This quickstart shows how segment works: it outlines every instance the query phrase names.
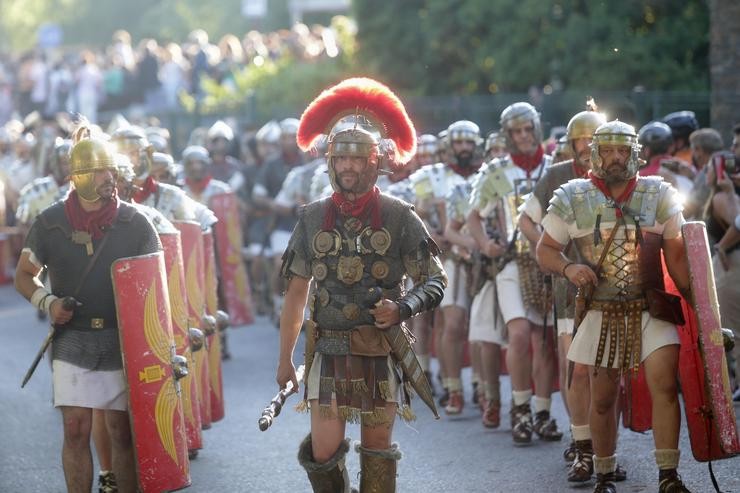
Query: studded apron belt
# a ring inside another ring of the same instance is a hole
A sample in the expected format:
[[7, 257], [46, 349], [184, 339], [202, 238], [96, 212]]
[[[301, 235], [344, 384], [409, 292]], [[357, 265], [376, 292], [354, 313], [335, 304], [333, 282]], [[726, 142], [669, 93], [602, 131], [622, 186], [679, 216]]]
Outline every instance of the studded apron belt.
[[595, 370], [600, 367], [604, 357], [605, 347], [607, 336], [609, 337], [610, 347], [607, 362], [607, 367], [612, 368], [615, 358], [618, 345], [620, 350], [620, 360], [619, 365], [620, 371], [625, 372], [631, 369], [636, 372], [641, 362], [642, 322], [642, 312], [648, 308], [648, 303], [645, 298], [626, 301], [605, 301], [593, 300], [589, 308], [591, 310], [598, 310], [602, 312], [602, 320], [595, 364]]

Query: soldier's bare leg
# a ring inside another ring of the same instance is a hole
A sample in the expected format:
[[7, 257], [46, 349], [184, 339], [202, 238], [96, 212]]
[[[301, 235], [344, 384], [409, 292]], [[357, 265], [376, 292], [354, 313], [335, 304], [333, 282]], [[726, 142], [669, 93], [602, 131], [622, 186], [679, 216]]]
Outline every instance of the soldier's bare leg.
[[511, 378], [512, 389], [515, 391], [528, 391], [531, 389], [532, 369], [532, 359], [530, 353], [531, 325], [527, 319], [523, 318], [517, 318], [507, 322], [507, 328], [509, 345], [507, 349], [506, 362]]
[[554, 372], [555, 367], [554, 354], [552, 348], [553, 341], [549, 340], [543, 345], [544, 332], [542, 326], [532, 324], [531, 338], [532, 354], [532, 374], [534, 381], [535, 391], [535, 395], [541, 398], [550, 399], [552, 392]]
[[[481, 343], [476, 341], [477, 342], [470, 342], [469, 347], [472, 370], [471, 380], [473, 393], [471, 401], [476, 404], [485, 405], [481, 402], [480, 395], [483, 391], [483, 387], [481, 382], [482, 378], [481, 359]], [[484, 410], [483, 406], [480, 410]]]
[[112, 446], [112, 460], [113, 470], [116, 477], [118, 489], [120, 493], [125, 493], [129, 492], [133, 493], [137, 491], [137, 483], [132, 434], [131, 433], [128, 413], [124, 411], [107, 410], [105, 413], [105, 420]]
[[556, 368], [554, 341], [552, 337], [553, 329], [549, 327], [545, 329], [538, 325], [532, 325], [531, 342], [532, 347], [533, 377], [535, 389], [534, 408], [535, 414], [533, 426], [535, 433], [542, 439], [548, 441], [558, 441], [562, 439], [562, 433], [558, 428], [555, 420], [551, 418], [551, 397]]
[[[349, 476], [345, 466], [346, 455], [349, 450], [349, 440], [344, 438], [345, 426], [345, 421], [336, 417], [327, 416], [320, 409], [317, 398], [310, 401], [311, 417], [311, 433], [302, 442], [299, 448], [298, 456], [299, 462], [306, 471], [313, 490], [317, 492], [326, 492], [349, 493]], [[331, 404], [332, 416], [337, 416], [337, 406], [334, 399]]]
[[558, 338], [558, 358], [559, 380], [559, 384], [563, 397], [563, 402], [566, 412], [570, 418], [571, 415], [569, 397], [567, 386], [567, 370], [568, 366], [567, 353], [570, 347], [572, 340], [572, 335], [568, 334], [561, 334]]
[[484, 426], [492, 428], [497, 428], [500, 424], [500, 413], [501, 401], [499, 380], [501, 369], [501, 348], [498, 344], [487, 342], [480, 342], [481, 350], [481, 372], [482, 382], [486, 404], [484, 412], [483, 421]]
[[101, 488], [107, 485], [115, 485], [115, 476], [113, 472], [111, 442], [107, 429], [105, 421], [105, 411], [100, 409], [93, 409], [92, 414], [92, 437], [99, 464], [101, 474], [98, 481]]
[[[322, 463], [327, 461], [334, 456], [341, 443], [345, 438], [345, 430], [346, 424], [344, 420], [321, 415], [318, 400], [310, 400], [311, 418], [311, 431], [313, 459], [318, 463]], [[338, 412], [335, 399], [331, 405], [332, 416], [337, 416]]]
[[661, 347], [649, 355], [644, 362], [647, 381], [653, 403], [652, 409], [653, 415], [653, 433], [656, 449], [678, 449], [680, 421], [680, 407], [678, 402], [677, 381], [677, 374], [679, 350], [680, 345], [670, 345]]
[[589, 419], [593, 441], [594, 452], [597, 457], [608, 457], [614, 455], [616, 447], [616, 417], [615, 408], [619, 391], [619, 371], [614, 369], [599, 368], [597, 374], [593, 376], [593, 367], [588, 367], [591, 374], [591, 405]]
[[92, 424], [92, 409], [68, 406], [61, 406], [63, 421], [64, 438], [62, 452], [62, 461], [67, 489], [71, 493], [87, 493], [91, 490], [93, 474], [93, 464], [90, 446], [90, 436]]
[[589, 481], [593, 473], [593, 446], [589, 419], [590, 397], [589, 368], [585, 365], [574, 363], [570, 386], [568, 388], [567, 375], [568, 364], [567, 356], [572, 340], [572, 334], [563, 334], [559, 336], [560, 366], [560, 386], [563, 399], [567, 404], [566, 408], [569, 412], [572, 438], [570, 447], [563, 453], [567, 462], [573, 462], [568, 472], [568, 480], [577, 483]]
[[112, 471], [111, 441], [106, 428], [105, 419], [105, 410], [93, 409], [92, 426], [92, 437], [101, 471]]
[[442, 345], [442, 356], [445, 362], [445, 369], [450, 397], [445, 411], [449, 414], [459, 414], [463, 407], [463, 397], [461, 379], [461, 371], [464, 342], [467, 336], [466, 313], [464, 308], [457, 306], [447, 306], [442, 309], [444, 316], [444, 327]]

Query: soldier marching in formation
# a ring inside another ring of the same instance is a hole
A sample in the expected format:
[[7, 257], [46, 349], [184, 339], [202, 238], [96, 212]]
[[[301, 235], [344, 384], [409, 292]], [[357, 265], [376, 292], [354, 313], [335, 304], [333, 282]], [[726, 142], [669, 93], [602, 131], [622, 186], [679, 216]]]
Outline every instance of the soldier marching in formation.
[[[501, 413], [508, 410], [513, 445], [562, 440], [563, 433], [551, 415], [552, 393], [560, 389], [571, 426], [563, 455], [569, 466], [563, 482], [594, 483], [594, 492], [611, 493], [628, 476], [615, 457], [619, 413], [631, 413], [650, 392], [647, 429], [652, 427], [660, 493], [689, 492], [678, 474], [680, 418], [676, 382], [680, 327], [694, 316], [690, 303], [709, 288], [692, 280], [682, 230], [685, 222], [680, 194], [690, 197], [688, 214], [698, 214], [704, 201], [718, 201], [738, 174], [727, 153], [713, 156], [717, 139], [688, 111], [675, 112], [638, 130], [618, 120], [610, 121], [592, 105], [571, 117], [565, 135], [552, 145], [553, 157], [545, 153], [542, 122], [534, 105], [520, 101], [502, 109], [500, 127], [485, 135], [474, 121], [457, 120], [438, 134], [417, 135], [399, 99], [386, 87], [370, 79], [349, 79], [324, 91], [300, 117], [270, 121], [244, 142], [224, 120], [195, 132], [176, 162], [166, 129], [139, 127], [118, 118], [107, 132], [83, 122], [74, 136], [63, 132], [45, 152], [43, 163], [27, 164], [34, 139], [8, 126], [0, 128], [0, 180], [10, 214], [25, 239], [16, 270], [16, 288], [51, 325], [54, 406], [64, 415], [63, 467], [68, 491], [89, 491], [93, 478], [90, 440], [92, 436], [101, 468], [99, 492], [147, 490], [134, 462], [137, 440], [153, 440], [137, 428], [136, 414], [155, 412], [152, 407], [136, 408], [124, 375], [145, 370], [123, 351], [126, 287], [111, 282], [111, 267], [118, 260], [156, 255], [181, 260], [161, 264], [171, 308], [163, 335], [191, 360], [189, 379], [183, 372], [177, 354], [167, 355], [166, 373], [181, 393], [169, 427], [186, 442], [162, 440], [161, 458], [176, 457], [182, 447], [192, 460], [202, 447], [201, 430], [223, 417], [223, 400], [211, 374], [220, 376], [220, 360], [229, 358], [225, 329], [229, 313], [235, 326], [252, 322], [252, 310], [270, 316], [281, 332], [277, 384], [299, 386], [292, 355], [302, 327], [306, 338], [306, 374], [301, 407], [311, 412], [311, 431], [299, 446], [298, 458], [315, 492], [350, 492], [345, 423], [360, 423], [360, 492], [393, 492], [401, 450], [391, 439], [395, 416], [412, 420], [411, 387], [435, 413], [434, 384], [442, 384], [439, 402], [448, 420], [464, 413], [463, 369], [471, 365], [469, 397], [485, 428], [501, 428]], [[706, 370], [706, 380], [730, 391], [723, 374]], [[719, 254], [733, 249], [729, 235], [717, 235]], [[140, 327], [150, 338], [151, 318], [142, 307]], [[501, 396], [500, 379], [508, 372], [512, 395]], [[647, 382], [642, 390], [631, 390], [638, 374]], [[178, 489], [191, 483], [185, 467]], [[699, 318], [704, 334], [715, 330]], [[177, 237], [173, 251], [166, 238]]]

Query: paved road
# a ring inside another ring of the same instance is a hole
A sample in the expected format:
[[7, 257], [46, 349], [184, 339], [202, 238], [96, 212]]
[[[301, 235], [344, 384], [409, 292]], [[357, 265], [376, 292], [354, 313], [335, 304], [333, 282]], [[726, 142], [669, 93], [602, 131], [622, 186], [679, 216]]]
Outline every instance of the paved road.
[[[308, 430], [308, 417], [286, 409], [269, 432], [261, 433], [256, 425], [260, 412], [275, 392], [274, 375], [277, 351], [277, 332], [265, 319], [255, 325], [229, 331], [233, 359], [225, 363], [226, 418], [204, 433], [205, 447], [191, 466], [192, 482], [189, 492], [310, 492], [306, 477], [296, 460], [297, 445]], [[494, 431], [482, 429], [477, 411], [468, 404], [461, 418], [435, 421], [426, 409], [416, 404], [419, 419], [411, 425], [396, 423], [395, 437], [405, 455], [399, 466], [398, 490], [402, 492], [589, 492], [591, 487], [571, 488], [565, 478], [566, 469], [561, 458], [564, 443], [538, 443], [526, 448], [513, 448], [507, 426]], [[38, 321], [30, 306], [17, 295], [10, 286], [0, 286], [0, 466], [0, 493], [64, 492], [63, 472], [60, 465], [61, 433], [60, 414], [51, 407], [51, 383], [49, 367], [44, 361], [25, 389], [20, 390], [20, 381], [46, 332], [45, 324]], [[654, 467], [651, 436], [621, 430], [619, 450], [620, 460], [627, 468], [631, 479], [620, 485], [620, 491], [633, 493], [656, 491], [656, 472]], [[706, 466], [693, 460], [685, 431], [680, 442], [684, 453], [680, 473], [693, 492], [713, 492]], [[714, 469], [724, 492], [740, 492], [740, 458], [714, 463]], [[558, 393], [554, 397], [553, 412], [561, 426], [567, 422]], [[359, 468], [357, 454], [350, 453], [348, 465], [355, 484]], [[356, 426], [349, 426], [348, 435], [357, 440], [360, 432]], [[502, 384], [503, 396], [508, 394], [508, 378]]]

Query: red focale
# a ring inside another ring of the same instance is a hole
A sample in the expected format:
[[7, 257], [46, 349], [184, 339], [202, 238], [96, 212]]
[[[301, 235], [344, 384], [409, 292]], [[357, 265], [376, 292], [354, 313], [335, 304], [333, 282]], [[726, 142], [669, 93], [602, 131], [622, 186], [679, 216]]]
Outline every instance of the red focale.
[[339, 192], [334, 192], [331, 197], [331, 201], [328, 206], [326, 211], [322, 229], [328, 231], [333, 229], [336, 221], [337, 212], [344, 216], [349, 216], [361, 219], [365, 219], [369, 215], [371, 219], [371, 227], [379, 230], [382, 226], [380, 211], [379, 197], [380, 191], [377, 186], [370, 191], [366, 193], [354, 200], [350, 200], [346, 196]]
[[625, 189], [620, 196], [616, 198], [612, 197], [611, 193], [608, 188], [604, 180], [597, 177], [591, 172], [589, 172], [589, 177], [593, 184], [608, 198], [612, 199], [617, 204], [616, 213], [617, 217], [622, 217], [622, 212], [621, 208], [628, 200], [635, 189], [637, 184], [637, 176], [630, 179]]
[[157, 188], [157, 184], [153, 177], [149, 176], [144, 183], [141, 188], [134, 194], [133, 199], [136, 203], [143, 203], [152, 193], [156, 192]]
[[65, 202], [65, 214], [74, 231], [83, 231], [89, 233], [93, 240], [100, 240], [104, 235], [106, 230], [115, 220], [117, 216], [119, 202], [117, 196], [114, 194], [111, 200], [106, 203], [101, 209], [89, 212], [84, 210], [82, 207], [76, 190], [72, 190]]
[[528, 178], [531, 173], [542, 161], [544, 154], [544, 149], [539, 145], [536, 152], [534, 155], [516, 154], [511, 154], [512, 161], [520, 168], [525, 171]]

